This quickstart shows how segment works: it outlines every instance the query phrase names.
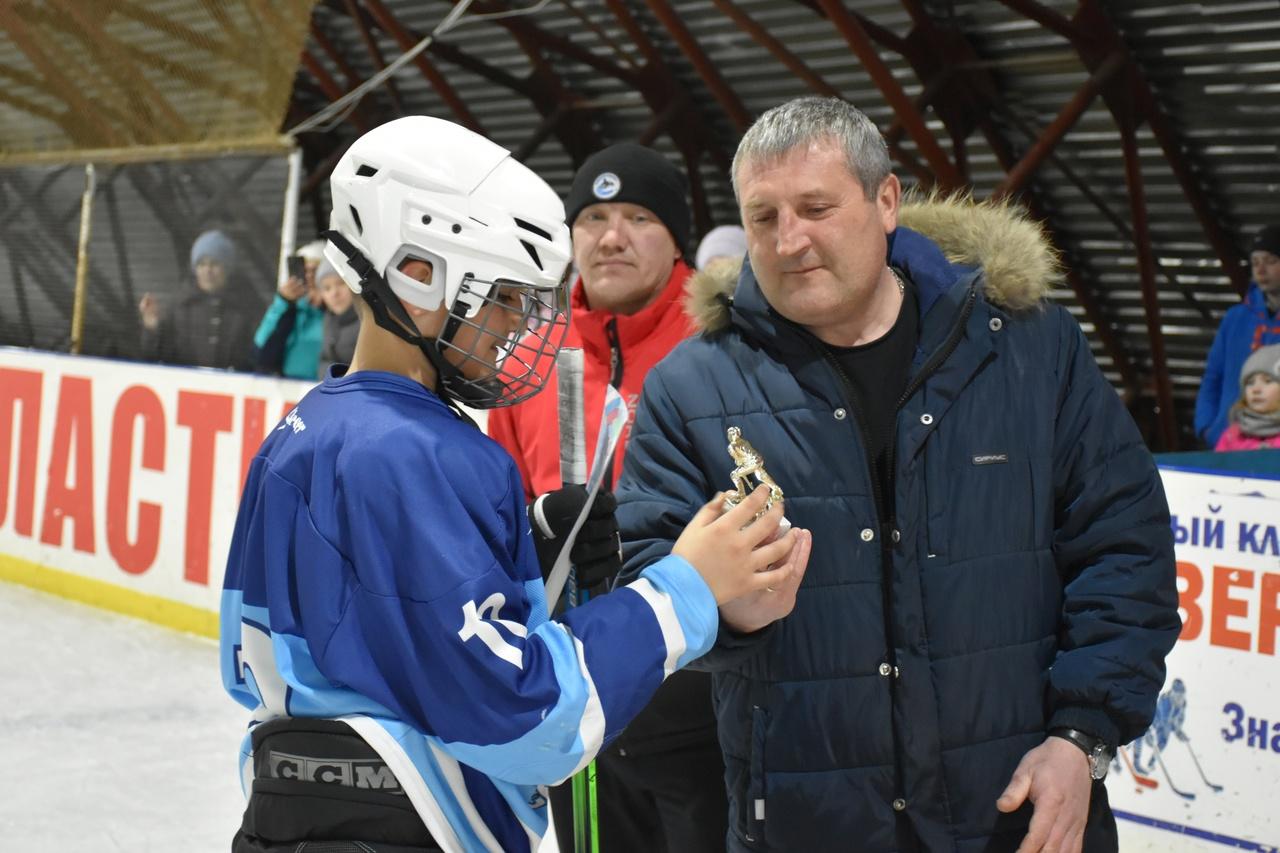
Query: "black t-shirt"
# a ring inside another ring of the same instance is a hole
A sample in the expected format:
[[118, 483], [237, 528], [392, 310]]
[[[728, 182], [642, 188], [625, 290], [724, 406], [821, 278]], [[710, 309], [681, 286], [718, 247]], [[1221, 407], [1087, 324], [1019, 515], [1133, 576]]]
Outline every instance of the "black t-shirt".
[[897, 413], [896, 405], [907, 385], [918, 336], [919, 321], [917, 295], [910, 281], [903, 275], [904, 296], [896, 322], [887, 333], [875, 341], [854, 347], [829, 347], [841, 367], [852, 398], [853, 414], [861, 428], [873, 474], [880, 487], [878, 509], [883, 520], [893, 516], [893, 472], [888, 469]]

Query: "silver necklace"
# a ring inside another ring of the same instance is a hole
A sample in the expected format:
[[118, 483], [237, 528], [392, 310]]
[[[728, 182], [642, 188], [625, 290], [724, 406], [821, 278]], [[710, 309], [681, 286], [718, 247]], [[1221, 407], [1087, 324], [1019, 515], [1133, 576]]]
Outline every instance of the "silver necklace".
[[905, 283], [894, 267], [889, 266], [887, 267], [897, 284], [901, 296], [905, 293]]

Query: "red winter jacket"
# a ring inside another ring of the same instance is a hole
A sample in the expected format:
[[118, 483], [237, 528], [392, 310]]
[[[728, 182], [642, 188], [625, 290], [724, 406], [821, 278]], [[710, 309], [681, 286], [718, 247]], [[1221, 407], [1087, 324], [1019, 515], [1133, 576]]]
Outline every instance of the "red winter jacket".
[[[616, 452], [612, 474], [605, 482], [611, 489], [622, 473], [623, 456], [643, 383], [650, 369], [696, 329], [684, 312], [685, 286], [693, 271], [679, 260], [659, 298], [640, 312], [626, 316], [592, 310], [587, 306], [580, 279], [573, 288], [571, 321], [565, 346], [584, 349], [584, 405], [588, 466], [595, 449], [606, 383], [613, 383], [628, 403], [628, 421]], [[712, 707], [710, 679], [706, 673], [683, 670], [672, 674], [660, 687], [649, 704], [614, 743], [623, 756], [672, 752], [696, 745], [716, 745], [716, 723]], [[558, 406], [554, 370], [542, 393], [514, 406], [489, 411], [488, 433], [508, 450], [517, 462], [529, 502], [537, 495], [560, 487]]]
[[[595, 449], [606, 384], [614, 384], [628, 405], [628, 421], [615, 456], [613, 473], [605, 482], [611, 487], [621, 475], [624, 451], [645, 376], [652, 367], [694, 330], [691, 320], [683, 313], [685, 285], [692, 271], [683, 261], [677, 261], [662, 293], [656, 301], [634, 315], [621, 315], [589, 309], [580, 278], [572, 291], [571, 321], [564, 347], [581, 347], [584, 352], [584, 405], [588, 466]], [[488, 433], [509, 451], [519, 467], [528, 500], [561, 486], [558, 408], [554, 368], [542, 393], [514, 406], [492, 410], [488, 417]]]

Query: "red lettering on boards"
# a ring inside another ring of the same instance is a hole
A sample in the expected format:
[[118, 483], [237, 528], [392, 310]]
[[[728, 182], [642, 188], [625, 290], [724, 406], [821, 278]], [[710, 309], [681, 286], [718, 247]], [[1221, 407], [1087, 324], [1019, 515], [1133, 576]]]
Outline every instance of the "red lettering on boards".
[[162, 403], [153, 390], [136, 384], [125, 390], [118, 399], [113, 418], [106, 502], [106, 535], [109, 552], [123, 571], [140, 575], [153, 565], [159, 548], [162, 507], [154, 502], [139, 501], [137, 505], [137, 536], [129, 539], [128, 521], [133, 467], [134, 433], [140, 420], [143, 432], [140, 466], [149, 470], [160, 472], [164, 470], [166, 441], [165, 418]]
[[[1280, 573], [1260, 572], [1236, 567], [1215, 565], [1212, 570], [1212, 594], [1209, 602], [1208, 641], [1211, 645], [1244, 651], [1254, 650], [1254, 635], [1250, 630], [1228, 626], [1228, 619], [1245, 620], [1257, 626], [1257, 653], [1275, 656], [1280, 628]], [[1179, 586], [1179, 606], [1183, 612], [1183, 627], [1179, 639], [1183, 642], [1196, 640], [1201, 636], [1205, 622], [1204, 607], [1200, 600], [1205, 588], [1203, 571], [1194, 563], [1179, 560], [1177, 567]], [[1255, 583], [1259, 591], [1256, 616], [1252, 611], [1252, 597], [1239, 597], [1241, 591], [1255, 589]]]
[[[73, 527], [73, 547], [81, 552], [94, 553], [94, 485], [92, 447], [92, 386], [89, 377], [63, 376], [60, 386], [48, 474], [40, 539], [45, 544], [61, 546], [65, 522], [70, 521]], [[67, 484], [69, 459], [74, 449], [74, 487]]]
[[[42, 391], [43, 375], [39, 372], [0, 367], [0, 526], [6, 521], [9, 502], [11, 476], [16, 472], [13, 494], [13, 526], [15, 532], [28, 537], [32, 536], [35, 499], [38, 431]], [[21, 404], [20, 441], [16, 456], [16, 466], [11, 456], [13, 433], [17, 419], [16, 408]]]
[[184, 576], [186, 580], [203, 585], [208, 585], [213, 476], [215, 468], [216, 442], [217, 433], [232, 431], [233, 396], [180, 390], [178, 397], [178, 424], [191, 429], [190, 461], [189, 465], [184, 562]]

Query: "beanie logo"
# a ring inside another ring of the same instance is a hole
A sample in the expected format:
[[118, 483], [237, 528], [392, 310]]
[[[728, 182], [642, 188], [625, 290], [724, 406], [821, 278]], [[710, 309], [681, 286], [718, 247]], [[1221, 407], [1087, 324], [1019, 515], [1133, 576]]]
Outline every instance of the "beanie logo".
[[615, 197], [620, 192], [622, 184], [618, 176], [611, 172], [605, 172], [598, 175], [593, 182], [592, 189], [594, 195], [598, 200], [606, 201]]

